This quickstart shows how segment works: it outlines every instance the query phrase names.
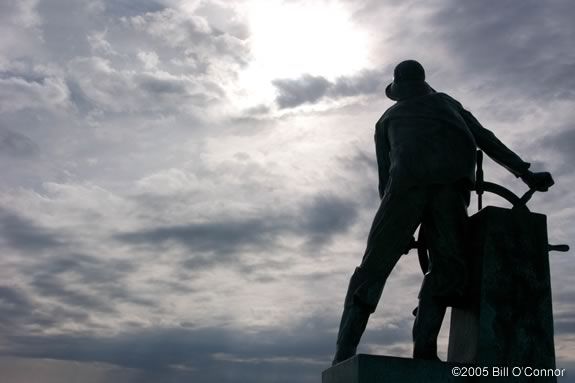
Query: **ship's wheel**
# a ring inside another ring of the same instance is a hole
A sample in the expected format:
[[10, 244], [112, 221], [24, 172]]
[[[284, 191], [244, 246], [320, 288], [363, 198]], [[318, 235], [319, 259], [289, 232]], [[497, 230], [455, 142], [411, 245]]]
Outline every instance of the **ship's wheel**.
[[[511, 203], [513, 209], [528, 211], [527, 203], [531, 198], [536, 190], [531, 188], [520, 197], [508, 189], [500, 185], [491, 182], [485, 181], [482, 167], [483, 157], [483, 152], [478, 149], [477, 154], [476, 181], [472, 190], [476, 192], [478, 204], [478, 210], [482, 210], [482, 197], [484, 192], [489, 192], [499, 196]], [[417, 251], [420, 267], [424, 275], [429, 269], [430, 258], [424, 231], [420, 225], [417, 240], [413, 239], [410, 249], [415, 248]], [[569, 251], [569, 245], [548, 245], [548, 251], [556, 251], [565, 252]]]

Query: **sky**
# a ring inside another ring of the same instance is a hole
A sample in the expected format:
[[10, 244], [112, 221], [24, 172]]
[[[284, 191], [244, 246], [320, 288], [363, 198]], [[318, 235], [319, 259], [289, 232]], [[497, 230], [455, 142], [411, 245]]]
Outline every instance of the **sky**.
[[[575, 99], [574, 2], [564, 0], [415, 1], [379, 0], [24, 0], [0, 3], [0, 371], [6, 382], [191, 382], [317, 382], [333, 356], [337, 329], [348, 279], [361, 260], [371, 221], [379, 204], [373, 137], [375, 122], [392, 103], [383, 93], [398, 62], [414, 58], [424, 65], [430, 85], [454, 97], [537, 171], [550, 170], [557, 184], [547, 193], [533, 196], [530, 210], [547, 214], [550, 242], [573, 244], [574, 226]], [[410, 357], [413, 310], [422, 276], [413, 251], [402, 258], [392, 274], [358, 352]], [[559, 382], [575, 381], [575, 288], [570, 280], [575, 271], [573, 252], [550, 255], [557, 364], [568, 372]], [[504, 170], [486, 159], [485, 177], [522, 194], [527, 187]], [[440, 357], [446, 358], [447, 319], [440, 337]], [[487, 203], [506, 207], [506, 201], [487, 196]]]

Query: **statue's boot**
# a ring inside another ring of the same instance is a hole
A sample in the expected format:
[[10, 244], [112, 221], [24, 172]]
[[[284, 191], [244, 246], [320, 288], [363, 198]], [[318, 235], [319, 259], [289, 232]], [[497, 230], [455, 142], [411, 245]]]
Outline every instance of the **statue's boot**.
[[370, 311], [364, 307], [356, 305], [350, 305], [344, 309], [340, 325], [337, 342], [336, 351], [332, 364], [332, 366], [337, 364], [355, 355], [360, 340], [362, 335], [365, 330], [370, 315]]
[[437, 355], [437, 340], [446, 310], [446, 306], [430, 296], [423, 296], [419, 301], [419, 305], [417, 310], [417, 314], [413, 328], [413, 340], [414, 344], [413, 351], [413, 357], [419, 359], [440, 360]]
[[351, 278], [349, 284], [344, 304], [344, 308], [340, 324], [337, 341], [336, 350], [332, 365], [339, 363], [355, 355], [359, 342], [367, 324], [370, 315], [373, 311], [370, 307], [362, 303], [354, 296], [361, 286], [366, 284], [366, 273], [358, 267]]

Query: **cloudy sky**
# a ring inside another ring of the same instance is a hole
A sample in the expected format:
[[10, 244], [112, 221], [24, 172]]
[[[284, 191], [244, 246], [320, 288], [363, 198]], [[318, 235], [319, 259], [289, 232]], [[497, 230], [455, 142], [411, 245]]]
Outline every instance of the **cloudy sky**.
[[[557, 183], [546, 195], [534, 195], [531, 209], [547, 214], [551, 242], [572, 244], [574, 235], [575, 90], [574, 4], [568, 0], [439, 1], [321, 0], [22, 0], [0, 2], [0, 370], [6, 382], [317, 382], [333, 356], [337, 327], [348, 278], [361, 258], [372, 217], [378, 206], [376, 167], [373, 141], [374, 123], [390, 104], [383, 91], [397, 62], [411, 57], [424, 63], [431, 86], [458, 99], [536, 170], [551, 170]], [[409, 357], [412, 315], [422, 275], [412, 252], [401, 260], [389, 281], [381, 303], [369, 324], [359, 351]], [[575, 382], [575, 288], [571, 282], [575, 269], [572, 253], [551, 255], [557, 362]], [[521, 193], [526, 187], [504, 170], [486, 162], [486, 177]], [[440, 341], [441, 357], [446, 357], [446, 325]], [[507, 204], [492, 197], [492, 204]]]

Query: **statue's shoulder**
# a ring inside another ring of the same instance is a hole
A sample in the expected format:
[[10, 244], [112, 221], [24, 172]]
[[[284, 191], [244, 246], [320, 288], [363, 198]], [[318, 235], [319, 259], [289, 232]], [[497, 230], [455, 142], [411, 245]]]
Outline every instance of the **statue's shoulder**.
[[439, 111], [449, 109], [457, 111], [463, 108], [462, 104], [447, 94], [442, 92], [435, 92], [430, 94], [423, 96], [408, 99], [396, 102], [386, 110], [377, 122], [376, 126], [383, 126], [385, 123], [394, 118], [401, 118], [415, 116], [422, 113], [422, 111]]
[[462, 104], [458, 101], [452, 97], [445, 93], [441, 92], [436, 92], [438, 93], [435, 93], [436, 98], [440, 100], [458, 108], [463, 108]]
[[397, 102], [388, 108], [383, 114], [380, 118], [377, 123], [377, 125], [380, 125], [384, 123], [391, 117], [394, 115], [397, 110], [401, 109], [402, 105], [402, 101], [398, 102]]

